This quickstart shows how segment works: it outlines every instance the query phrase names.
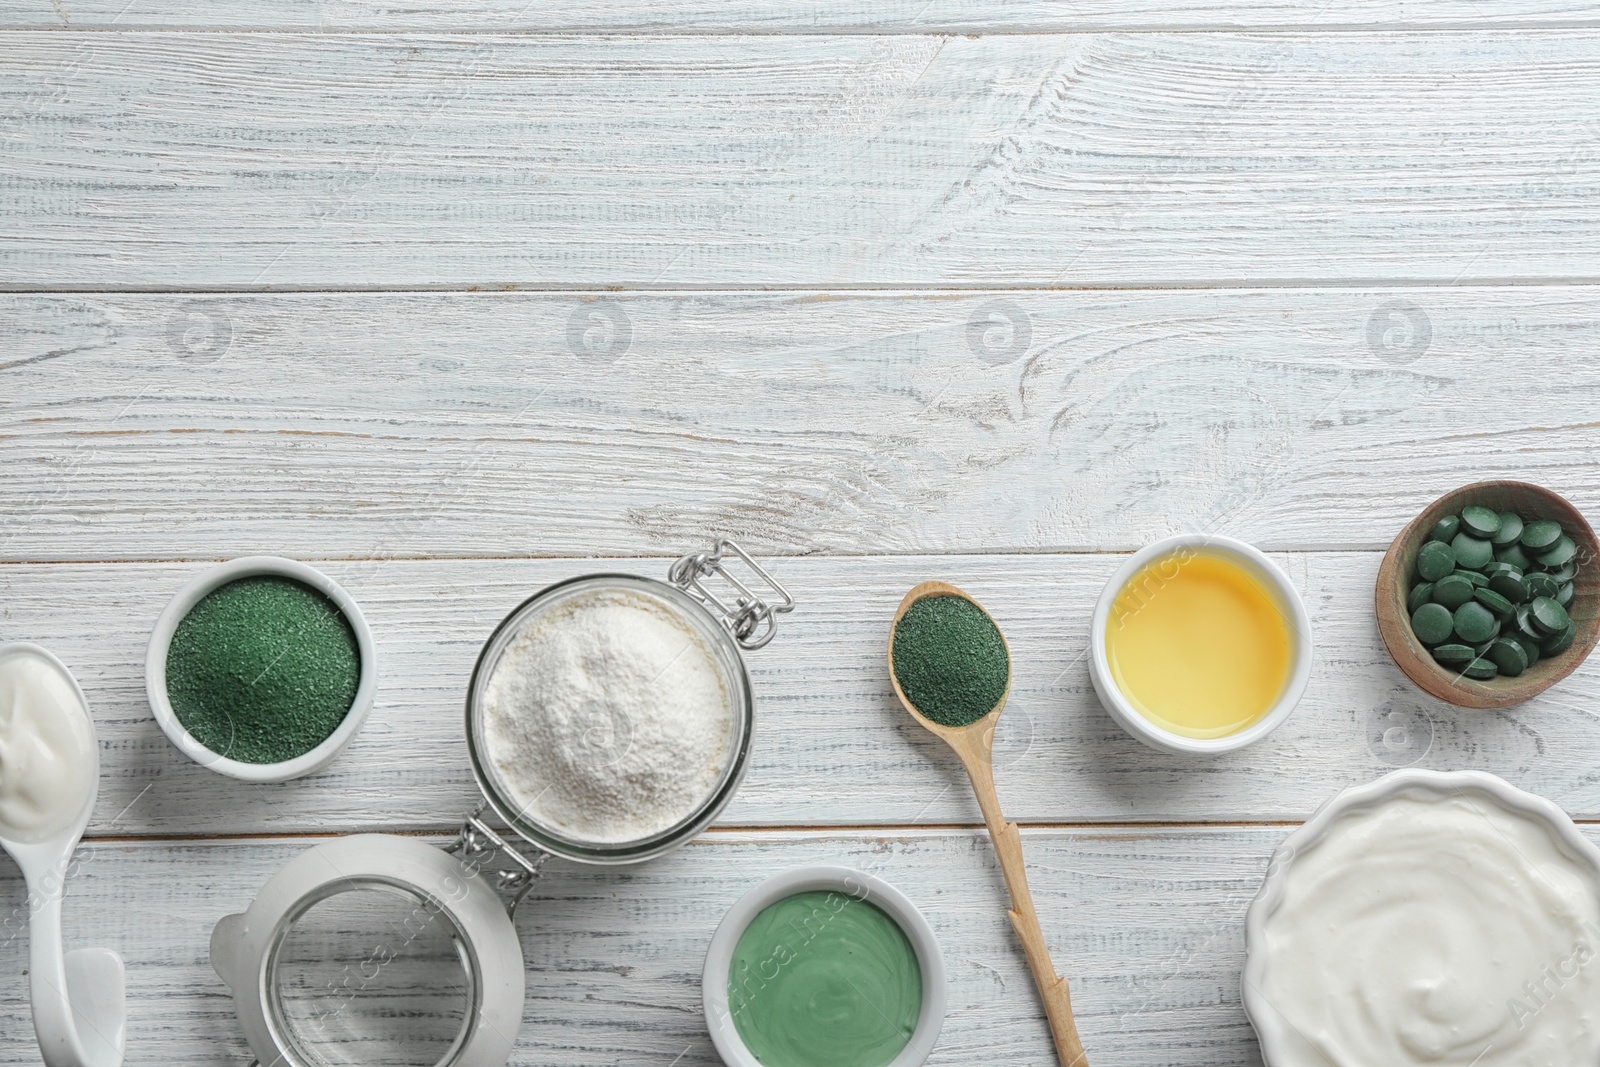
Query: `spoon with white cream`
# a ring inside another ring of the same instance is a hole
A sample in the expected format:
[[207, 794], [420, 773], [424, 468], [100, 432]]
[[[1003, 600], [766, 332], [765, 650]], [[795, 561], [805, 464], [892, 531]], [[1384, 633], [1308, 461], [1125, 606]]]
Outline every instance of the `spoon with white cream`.
[[30, 995], [36, 1035], [46, 1067], [117, 1067], [123, 1061], [125, 1030], [124, 966], [120, 955], [108, 949], [85, 948], [63, 953], [62, 908], [67, 870], [98, 795], [98, 750], [86, 699], [71, 672], [50, 652], [32, 643], [0, 644], [0, 843], [25, 875], [30, 915]]

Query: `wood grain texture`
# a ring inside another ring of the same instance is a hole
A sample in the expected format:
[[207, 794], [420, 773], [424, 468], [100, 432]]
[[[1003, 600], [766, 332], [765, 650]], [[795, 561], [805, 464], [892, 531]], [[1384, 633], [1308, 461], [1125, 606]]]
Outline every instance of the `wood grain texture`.
[[[1600, 818], [1599, 735], [1600, 662], [1589, 660], [1564, 682], [1527, 704], [1497, 712], [1462, 712], [1423, 694], [1406, 681], [1381, 647], [1371, 607], [1378, 552], [1276, 556], [1300, 589], [1312, 620], [1316, 652], [1306, 697], [1285, 726], [1257, 745], [1208, 760], [1153, 752], [1126, 734], [1098, 707], [1084, 657], [1092, 603], [1121, 556], [790, 558], [770, 561], [800, 602], [771, 646], [748, 657], [757, 703], [757, 727], [748, 778], [720, 821], [724, 826], [976, 825], [981, 817], [956, 758], [908, 717], [892, 695], [882, 655], [888, 622], [904, 590], [934, 574], [953, 580], [984, 603], [1005, 628], [1013, 655], [1014, 685], [995, 740], [996, 779], [1008, 818], [1016, 822], [1300, 820], [1337, 790], [1401, 765], [1490, 771], [1558, 803], [1579, 818]], [[547, 583], [601, 568], [664, 575], [667, 561], [361, 561], [322, 564], [361, 604], [377, 640], [380, 685], [365, 731], [329, 769], [299, 781], [261, 788], [226, 779], [188, 761], [159, 732], [146, 705], [141, 667], [149, 630], [164, 603], [201, 564], [0, 566], [0, 640], [34, 639], [52, 649], [76, 672], [93, 706], [102, 747], [102, 781], [91, 835], [296, 833], [388, 828], [448, 830], [477, 802], [463, 734], [464, 691], [480, 644], [509, 609]]]
[[1106, 286], [1600, 278], [1600, 164], [1594, 115], [1600, 92], [1600, 31], [1455, 32], [691, 37], [14, 31], [1, 34], [0, 183], [28, 210], [11, 215], [0, 251], [0, 286], [36, 288], [619, 287], [926, 285]]
[[[1440, 492], [1483, 477], [1519, 478], [1556, 489], [1591, 516], [1600, 508], [1600, 363], [1573, 354], [1600, 349], [1600, 287], [1088, 293], [306, 294], [232, 296], [0, 296], [0, 560], [222, 558], [265, 550], [306, 557], [673, 555], [719, 530], [762, 552], [1126, 551], [1186, 529], [1223, 533], [1272, 549], [1378, 549]], [[1497, 402], [1481, 401], [1482, 382], [1494, 380]]]
[[[1600, 19], [1574, 0], [1201, 0], [974, 5], [947, 0], [501, 2], [265, 0], [0, 0], [0, 289], [45, 291], [0, 300], [0, 638], [41, 640], [79, 673], [101, 731], [102, 796], [66, 902], [69, 944], [118, 947], [129, 960], [131, 1064], [247, 1063], [228, 995], [205, 961], [208, 933], [308, 841], [189, 839], [374, 829], [445, 832], [475, 803], [460, 710], [478, 644], [511, 606], [546, 583], [597, 568], [664, 574], [667, 556], [728, 532], [767, 556], [801, 601], [771, 648], [751, 656], [760, 723], [749, 778], [717, 829], [664, 860], [618, 872], [551, 864], [519, 921], [531, 984], [518, 1064], [715, 1064], [699, 1010], [700, 963], [715, 922], [760, 877], [808, 861], [848, 862], [893, 881], [927, 911], [951, 967], [951, 1010], [932, 1064], [1046, 1064], [1050, 1038], [1004, 918], [1005, 888], [957, 760], [894, 705], [881, 654], [894, 603], [916, 581], [943, 577], [977, 595], [1007, 629], [1017, 680], [994, 747], [999, 789], [1021, 832], [1034, 899], [1094, 1065], [1261, 1067], [1238, 997], [1243, 914], [1285, 826], [1141, 826], [1301, 819], [1337, 790], [1402, 765], [1484, 769], [1600, 820], [1600, 663], [1516, 709], [1465, 713], [1418, 692], [1386, 656], [1372, 617], [1378, 550], [1425, 503], [1456, 484], [1499, 475], [1551, 485], [1592, 515], [1599, 504], [1600, 286], [1455, 284], [1600, 280]], [[150, 626], [169, 596], [207, 561], [258, 550], [313, 558], [360, 599], [380, 644], [378, 704], [361, 738], [324, 773], [283, 786], [248, 787], [184, 761], [150, 720], [140, 666]], [[1130, 739], [1097, 706], [1083, 661], [1091, 603], [1127, 548], [1196, 527], [1274, 548], [1305, 597], [1318, 643], [1311, 685], [1295, 717], [1261, 745], [1211, 760], [1158, 754]], [[37, 1063], [26, 1005], [21, 881], [0, 863], [0, 1063]], [[563, 289], [560, 293], [328, 292], [324, 290]]]
[[[517, 916], [528, 973], [527, 1013], [513, 1064], [583, 1067], [599, 1064], [718, 1065], [704, 1027], [700, 989], [702, 961], [714, 927], [738, 896], [765, 877], [809, 862], [843, 863], [874, 874], [901, 888], [924, 913], [940, 942], [950, 979], [946, 1024], [929, 1064], [967, 1067], [976, 1062], [1050, 1064], [1049, 1032], [1030, 992], [1026, 965], [1004, 921], [1004, 885], [982, 833], [913, 831], [886, 836], [843, 834], [715, 834], [663, 859], [624, 872], [551, 863]], [[1068, 961], [1080, 1026], [1094, 1067], [1260, 1067], [1256, 1043], [1239, 1004], [1243, 916], [1285, 827], [1024, 833], [1037, 903], [1057, 956]], [[68, 945], [104, 945], [121, 951], [128, 963], [129, 1064], [213, 1065], [248, 1063], [227, 989], [209, 968], [210, 928], [225, 914], [242, 911], [269, 876], [309, 843], [239, 842], [220, 844], [104, 844], [83, 849], [70, 879], [65, 917]], [[0, 947], [0, 1064], [36, 1064], [23, 982], [26, 938], [12, 923]], [[9, 864], [0, 864], [0, 905], [15, 918], [23, 891]]]
[[558, 5], [533, 4], [523, 0], [477, 0], [469, 6], [436, 0], [397, 0], [378, 5], [349, 0], [244, 0], [222, 5], [173, 0], [0, 0], [0, 28], [41, 27], [72, 29], [263, 29], [313, 31], [550, 31], [765, 32], [1000, 31], [1013, 32], [1266, 27], [1526, 26], [1592, 24], [1597, 20], [1594, 5], [1578, 0], [1439, 0], [1417, 3], [1394, 0], [1278, 0], [1255, 4], [1231, 0], [1190, 0], [1184, 3], [1036, 0], [989, 5], [963, 0], [757, 0], [723, 4], [708, 0], [586, 0]]

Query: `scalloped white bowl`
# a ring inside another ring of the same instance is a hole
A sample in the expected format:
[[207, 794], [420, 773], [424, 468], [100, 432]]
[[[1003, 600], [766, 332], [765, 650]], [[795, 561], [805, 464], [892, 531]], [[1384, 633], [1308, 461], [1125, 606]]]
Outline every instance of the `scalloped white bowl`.
[[1269, 1067], [1281, 1067], [1285, 1061], [1286, 1023], [1266, 1004], [1259, 991], [1264, 987], [1268, 967], [1265, 929], [1267, 921], [1282, 903], [1288, 871], [1297, 856], [1317, 844], [1339, 818], [1352, 812], [1372, 808], [1409, 792], [1436, 795], [1479, 794], [1510, 813], [1522, 815], [1547, 826], [1554, 840], [1570, 858], [1591, 868], [1600, 879], [1600, 850], [1580, 833], [1570, 817], [1555, 803], [1517, 788], [1497, 776], [1477, 771], [1444, 772], [1409, 768], [1394, 771], [1368, 784], [1346, 788], [1322, 805], [1303, 826], [1294, 832], [1273, 852], [1262, 887], [1247, 911], [1245, 931], [1246, 961], [1242, 979], [1242, 998], [1245, 1011], [1259, 1038], [1263, 1062]]

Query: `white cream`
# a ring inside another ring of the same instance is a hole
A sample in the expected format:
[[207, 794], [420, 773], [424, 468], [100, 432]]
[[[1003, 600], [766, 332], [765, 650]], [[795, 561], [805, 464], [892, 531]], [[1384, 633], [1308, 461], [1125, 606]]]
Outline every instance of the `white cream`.
[[0, 656], [0, 836], [14, 842], [41, 842], [70, 827], [81, 814], [93, 788], [96, 753], [91, 721], [72, 682], [54, 662], [38, 653], [24, 649]]
[[1592, 868], [1563, 853], [1544, 824], [1507, 810], [1479, 792], [1443, 798], [1419, 792], [1338, 819], [1321, 840], [1293, 859], [1286, 872], [1284, 900], [1266, 922], [1267, 965], [1262, 998], [1288, 1025], [1290, 1055], [1272, 1067], [1578, 1067], [1600, 1063], [1600, 884]]

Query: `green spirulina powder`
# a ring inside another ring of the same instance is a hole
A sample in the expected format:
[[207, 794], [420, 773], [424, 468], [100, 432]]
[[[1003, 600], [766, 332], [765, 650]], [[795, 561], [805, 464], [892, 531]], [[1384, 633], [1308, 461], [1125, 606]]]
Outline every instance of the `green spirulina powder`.
[[303, 755], [328, 738], [348, 713], [359, 685], [361, 662], [355, 634], [338, 607], [320, 592], [292, 579], [270, 576], [241, 578], [218, 588], [199, 601], [177, 627], [167, 654], [166, 681], [169, 699], [178, 720], [198, 742], [221, 756], [251, 764], [277, 763]]
[[949, 727], [967, 726], [990, 712], [1004, 695], [1009, 681], [1009, 658], [1002, 635], [990, 617], [974, 603], [956, 595], [930, 595], [914, 602], [895, 626], [892, 649], [893, 671], [901, 689], [919, 713], [938, 724]]
[[763, 1067], [886, 1067], [909, 1042], [921, 1013], [922, 978], [914, 947], [896, 922], [875, 905], [840, 892], [812, 891], [795, 894], [768, 906], [755, 917], [738, 940], [730, 965], [728, 984], [730, 1014], [742, 1042]]

